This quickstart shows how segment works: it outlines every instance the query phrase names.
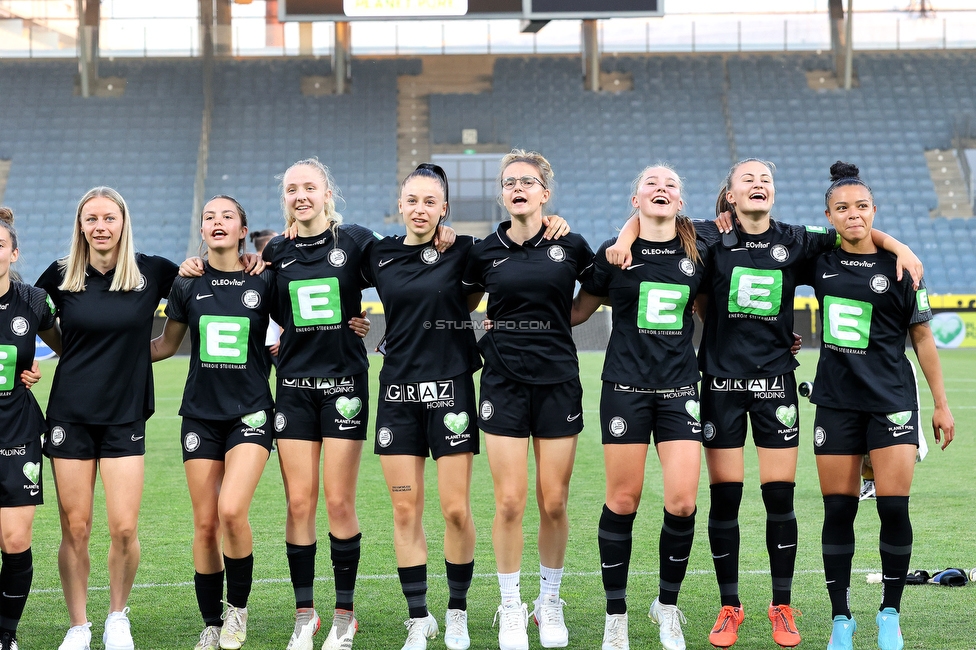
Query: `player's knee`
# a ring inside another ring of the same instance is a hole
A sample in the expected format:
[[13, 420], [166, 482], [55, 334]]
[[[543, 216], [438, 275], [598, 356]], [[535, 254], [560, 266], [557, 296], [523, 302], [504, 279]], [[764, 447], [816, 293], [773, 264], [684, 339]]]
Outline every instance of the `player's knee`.
[[463, 502], [457, 502], [455, 503], [442, 503], [442, 514], [447, 528], [457, 531], [464, 530], [469, 524], [471, 520], [471, 511], [467, 504]]
[[287, 505], [287, 515], [292, 522], [303, 523], [315, 518], [315, 512], [316, 502], [314, 498], [310, 498], [306, 496], [295, 496], [293, 495], [288, 498]]
[[666, 511], [677, 517], [688, 517], [695, 513], [696, 506], [694, 495], [678, 496], [672, 500], [666, 501], [665, 506]]
[[22, 553], [31, 547], [31, 530], [27, 528], [23, 530], [3, 530], [3, 537], [5, 552], [11, 554]]
[[521, 521], [524, 511], [526, 503], [526, 499], [524, 495], [508, 494], [503, 494], [496, 499], [496, 517], [505, 522], [510, 523], [516, 523]]
[[113, 546], [125, 550], [138, 543], [137, 530], [137, 525], [135, 521], [121, 523], [110, 527], [110, 535]]
[[554, 497], [547, 497], [540, 501], [540, 512], [551, 521], [561, 521], [567, 519], [567, 504], [565, 499]]
[[422, 515], [422, 511], [414, 501], [404, 500], [399, 500], [393, 503], [393, 516], [395, 526], [400, 529], [409, 529], [415, 527]]
[[74, 545], [87, 545], [90, 539], [91, 531], [91, 523], [87, 517], [69, 515], [62, 523], [63, 542], [64, 541]]
[[220, 530], [220, 526], [218, 520], [214, 519], [209, 519], [205, 521], [198, 521], [195, 523], [194, 538], [197, 545], [202, 545], [209, 549], [218, 547], [218, 538]]
[[330, 525], [339, 524], [355, 520], [356, 516], [354, 501], [349, 500], [344, 497], [329, 497], [326, 503]]
[[614, 513], [621, 515], [628, 515], [637, 511], [640, 500], [640, 494], [629, 491], [621, 491], [610, 495], [607, 501], [607, 507]]
[[233, 537], [238, 537], [249, 528], [248, 513], [247, 509], [239, 506], [224, 506], [222, 505], [219, 510], [219, 517], [220, 525], [226, 534]]

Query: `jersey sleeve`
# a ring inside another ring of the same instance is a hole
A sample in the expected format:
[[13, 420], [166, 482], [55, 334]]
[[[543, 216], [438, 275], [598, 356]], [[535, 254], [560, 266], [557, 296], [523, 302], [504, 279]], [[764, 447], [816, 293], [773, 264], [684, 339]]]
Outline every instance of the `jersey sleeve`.
[[370, 229], [354, 224], [346, 225], [339, 227], [354, 240], [363, 253], [368, 253], [373, 244], [382, 239], [382, 236]]
[[56, 322], [55, 317], [56, 310], [53, 303], [46, 292], [39, 288], [28, 285], [22, 285], [18, 283], [17, 287], [23, 298], [28, 304], [30, 309], [36, 316], [38, 320], [38, 331], [45, 331], [54, 327]]
[[176, 264], [166, 258], [158, 256], [147, 256], [145, 259], [153, 275], [158, 287], [158, 299], [166, 298], [169, 294], [174, 281], [178, 274], [179, 268]]
[[55, 261], [42, 273], [35, 284], [35, 286], [45, 291], [51, 298], [56, 306], [60, 303], [60, 297], [61, 293], [59, 287], [63, 280], [63, 275], [58, 261]]
[[576, 249], [577, 261], [577, 280], [582, 282], [592, 275], [594, 266], [594, 254], [588, 242], [581, 236], [579, 235]]
[[819, 226], [793, 226], [795, 235], [801, 243], [801, 247], [803, 251], [805, 259], [810, 259], [839, 247], [839, 238], [835, 229]]
[[480, 253], [480, 247], [475, 245], [469, 253], [462, 280], [462, 285], [467, 294], [482, 292], [485, 290], [483, 264]]
[[609, 287], [612, 277], [612, 265], [606, 260], [606, 249], [611, 246], [616, 242], [616, 238], [611, 238], [601, 245], [593, 259], [593, 265], [592, 272], [581, 283], [581, 289], [594, 296], [605, 297], [609, 295]]
[[192, 278], [177, 277], [173, 283], [165, 311], [167, 317], [172, 320], [184, 324], [189, 322], [188, 305], [188, 300], [192, 292], [192, 285], [194, 281]]
[[696, 234], [707, 246], [711, 246], [717, 244], [721, 241], [721, 235], [714, 221], [696, 219], [692, 221], [695, 228]]
[[378, 253], [377, 249], [374, 245], [368, 253], [361, 256], [360, 267], [360, 272], [362, 283], [362, 288], [376, 287], [376, 279], [373, 270], [375, 260], [373, 259]]
[[912, 315], [910, 321], [911, 325], [930, 321], [934, 317], [929, 303], [927, 290], [924, 284], [924, 279], [919, 284], [919, 288], [915, 291], [911, 285], [911, 278], [905, 272], [902, 282], [907, 285], [907, 292], [912, 303]]
[[269, 264], [273, 265], [284, 239], [283, 235], [279, 235], [272, 238], [266, 245], [262, 253], [262, 259]]

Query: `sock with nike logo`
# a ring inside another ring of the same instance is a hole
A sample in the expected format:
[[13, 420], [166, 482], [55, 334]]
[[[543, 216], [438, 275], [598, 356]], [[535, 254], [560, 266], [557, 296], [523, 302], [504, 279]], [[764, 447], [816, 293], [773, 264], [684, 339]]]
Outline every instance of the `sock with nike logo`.
[[666, 605], [677, 605], [678, 594], [686, 572], [694, 538], [695, 512], [685, 518], [670, 513], [665, 509], [659, 544], [660, 577], [659, 582], [659, 602]]
[[722, 605], [736, 607], [741, 605], [738, 592], [738, 565], [740, 538], [738, 515], [742, 497], [743, 483], [739, 482], [715, 483], [709, 487], [711, 499], [707, 527], [713, 563], [719, 588]]
[[598, 541], [601, 563], [602, 576], [607, 602], [607, 614], [626, 614], [626, 589], [632, 545], [632, 534], [636, 513], [621, 515], [614, 512], [604, 505], [598, 528]]
[[880, 530], [880, 550], [882, 570], [882, 603], [880, 609], [891, 608], [898, 612], [912, 553], [913, 531], [909, 513], [909, 496], [877, 496], [877, 509], [881, 523]]
[[766, 543], [769, 556], [772, 584], [772, 605], [789, 605], [797, 551], [798, 531], [794, 508], [794, 498], [795, 482], [769, 482], [761, 485], [762, 496], [767, 513], [766, 530]]
[[32, 582], [33, 568], [32, 552], [30, 548], [20, 553], [12, 553], [0, 552], [0, 560], [3, 564], [0, 568], [0, 619], [2, 623], [0, 630], [9, 632], [15, 636], [19, 622], [24, 610]]
[[842, 615], [847, 618], [852, 618], [849, 601], [852, 559], [855, 551], [855, 540], [854, 523], [858, 510], [859, 500], [855, 495], [823, 495], [824, 509], [824, 518], [822, 532], [822, 553], [825, 578], [832, 609], [831, 617]]

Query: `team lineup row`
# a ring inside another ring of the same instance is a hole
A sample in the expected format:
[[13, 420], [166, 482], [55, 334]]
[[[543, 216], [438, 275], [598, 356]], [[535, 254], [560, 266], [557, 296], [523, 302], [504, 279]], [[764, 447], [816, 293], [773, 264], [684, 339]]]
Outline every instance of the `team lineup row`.
[[[678, 599], [693, 541], [702, 448], [709, 471], [708, 536], [722, 603], [708, 642], [721, 649], [735, 645], [744, 615], [738, 592], [739, 522], [747, 416], [758, 451], [772, 584], [769, 615], [774, 643], [794, 648], [801, 640], [790, 604], [797, 538], [793, 499], [798, 446], [792, 299], [797, 284], [813, 285], [821, 305], [823, 342], [812, 400], [817, 406], [814, 441], [824, 505], [824, 567], [834, 623], [827, 650], [851, 649], [855, 625], [848, 602], [861, 457], [868, 453], [875, 471], [884, 589], [877, 619], [880, 650], [903, 648], [898, 611], [913, 543], [907, 503], [921, 429], [914, 371], [903, 350], [909, 335], [935, 400], [934, 435], [944, 448], [954, 438], [919, 262], [906, 246], [872, 228], [876, 207], [855, 166], [837, 163], [824, 199], [831, 228], [787, 226], [770, 218], [775, 195], [772, 163], [749, 158], [732, 166], [717, 202], [718, 223], [692, 221], [682, 214], [681, 179], [668, 165], [648, 166], [633, 182], [631, 220], [596, 253], [558, 217], [543, 217], [555, 176], [544, 156], [516, 149], [500, 164], [500, 201], [511, 218], [480, 242], [443, 226], [450, 213], [449, 180], [437, 165], [422, 164], [401, 182], [399, 203], [406, 234], [387, 238], [343, 221], [335, 209], [333, 179], [318, 159], [298, 160], [281, 178], [286, 235], [271, 239], [259, 258], [244, 253], [247, 213], [231, 196], [211, 198], [201, 216], [206, 257], [176, 264], [134, 252], [128, 207], [116, 191], [97, 187], [80, 199], [69, 254], [46, 269], [33, 288], [10, 278], [18, 252], [12, 213], [0, 213], [0, 342], [6, 355], [0, 446], [25, 451], [3, 459], [0, 649], [13, 648], [31, 577], [30, 527], [40, 496], [40, 455], [51, 457], [62, 529], [59, 566], [70, 625], [59, 650], [88, 650], [92, 636], [86, 609], [94, 477], [101, 468], [109, 530], [110, 611], [102, 636], [107, 650], [134, 649], [126, 605], [139, 561], [137, 523], [144, 472], [145, 422], [153, 413], [152, 362], [174, 355], [189, 331], [192, 357], [180, 411], [184, 466], [194, 512], [194, 585], [204, 627], [195, 650], [242, 647], [254, 564], [248, 509], [275, 439], [287, 501], [285, 541], [297, 615], [288, 650], [310, 650], [321, 623], [313, 599], [317, 535], [315, 524], [320, 479], [326, 503], [336, 603], [322, 650], [351, 649], [356, 631], [354, 592], [362, 537], [355, 509], [356, 482], [368, 423], [368, 361], [362, 338], [370, 324], [360, 316], [362, 288], [375, 286], [387, 314], [374, 440], [392, 501], [398, 573], [408, 609], [406, 650], [422, 650], [441, 630], [426, 605], [428, 551], [422, 526], [424, 467], [428, 455], [437, 463], [449, 595], [443, 640], [451, 650], [469, 648], [466, 597], [473, 576], [475, 533], [470, 504], [471, 470], [482, 430], [496, 497], [492, 541], [501, 593], [497, 616], [499, 650], [528, 650], [528, 607], [521, 600], [522, 520], [528, 495], [528, 450], [536, 456], [540, 587], [533, 612], [543, 648], [568, 646], [560, 589], [568, 536], [567, 501], [578, 436], [583, 427], [582, 390], [571, 329], [605, 303], [613, 307], [613, 326], [605, 360], [600, 412], [607, 490], [597, 536], [607, 603], [603, 649], [629, 648], [626, 590], [633, 528], [652, 442], [663, 468], [664, 517], [660, 535], [660, 589], [650, 611], [665, 650], [685, 649]], [[46, 420], [28, 389], [39, 377], [31, 368], [35, 332], [59, 354]], [[491, 329], [477, 343], [471, 328], [422, 328], [424, 322], [466, 322], [486, 292]], [[274, 398], [268, 382], [272, 360], [264, 341], [271, 318], [280, 325]], [[150, 337], [154, 307], [168, 295], [167, 321], [159, 338]], [[692, 342], [693, 310], [703, 316], [704, 336], [697, 357]], [[481, 368], [480, 394], [475, 396], [473, 373]]]

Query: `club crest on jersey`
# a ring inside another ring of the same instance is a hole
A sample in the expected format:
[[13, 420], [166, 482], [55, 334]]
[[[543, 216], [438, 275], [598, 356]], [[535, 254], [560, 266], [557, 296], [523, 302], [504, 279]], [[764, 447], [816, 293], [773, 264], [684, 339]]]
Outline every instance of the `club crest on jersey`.
[[480, 409], [480, 413], [482, 420], [490, 420], [494, 413], [494, 406], [490, 401], [486, 400], [481, 403]]
[[15, 335], [20, 336], [26, 335], [29, 329], [29, 323], [26, 318], [17, 315], [10, 323], [11, 330]]
[[244, 306], [250, 309], [256, 309], [261, 303], [261, 296], [259, 292], [249, 289], [242, 294], [242, 302]]
[[822, 447], [825, 443], [827, 434], [823, 427], [818, 426], [815, 429], [814, 440], [816, 447]]
[[869, 285], [872, 291], [878, 294], [883, 294], [889, 289], [890, 283], [889, 279], [884, 274], [875, 274], [870, 280]]
[[135, 291], [140, 292], [145, 290], [148, 284], [147, 278], [144, 274], [140, 274], [139, 284], [134, 288]]
[[330, 252], [328, 256], [328, 260], [331, 265], [335, 267], [342, 267], [346, 263], [347, 257], [345, 252], [342, 249], [336, 248]]
[[377, 431], [376, 438], [377, 443], [380, 447], [387, 448], [392, 444], [393, 438], [393, 432], [387, 427], [382, 427]]
[[790, 257], [789, 251], [787, 247], [781, 244], [777, 244], [770, 249], [770, 254], [772, 258], [778, 262], [785, 262]]
[[287, 425], [287, 418], [283, 413], [279, 412], [275, 416], [274, 421], [274, 425], [275, 431], [279, 433], [285, 429]]
[[60, 426], [55, 426], [51, 431], [51, 444], [55, 446], [60, 446], [64, 442], [66, 435], [64, 428]]
[[421, 261], [425, 264], [430, 265], [434, 264], [438, 261], [440, 257], [440, 253], [435, 248], [431, 247], [427, 247], [422, 251], [421, 256]]
[[189, 453], [196, 451], [199, 447], [201, 442], [200, 437], [197, 433], [193, 432], [188, 432], [184, 439], [184, 446], [185, 450]]
[[625, 434], [628, 428], [626, 420], [620, 416], [615, 416], [610, 420], [608, 428], [611, 436], [619, 438]]
[[547, 253], [549, 258], [553, 261], [559, 263], [566, 259], [566, 253], [563, 247], [559, 245], [553, 245], [548, 248]]
[[695, 272], [695, 266], [691, 259], [686, 257], [681, 259], [678, 265], [679, 270], [684, 274], [689, 277], [694, 276]]

